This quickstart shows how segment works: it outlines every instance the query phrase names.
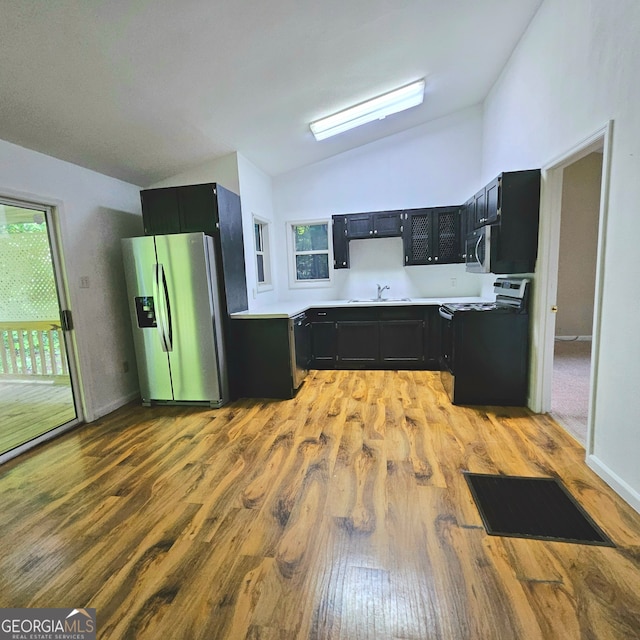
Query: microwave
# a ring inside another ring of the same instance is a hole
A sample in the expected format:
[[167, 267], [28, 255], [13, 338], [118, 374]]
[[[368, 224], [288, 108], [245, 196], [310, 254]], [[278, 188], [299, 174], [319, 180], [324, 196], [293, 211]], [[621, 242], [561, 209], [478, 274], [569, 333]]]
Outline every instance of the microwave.
[[466, 271], [474, 273], [487, 273], [491, 272], [491, 245], [492, 225], [486, 225], [469, 233], [466, 237], [465, 244], [465, 255]]

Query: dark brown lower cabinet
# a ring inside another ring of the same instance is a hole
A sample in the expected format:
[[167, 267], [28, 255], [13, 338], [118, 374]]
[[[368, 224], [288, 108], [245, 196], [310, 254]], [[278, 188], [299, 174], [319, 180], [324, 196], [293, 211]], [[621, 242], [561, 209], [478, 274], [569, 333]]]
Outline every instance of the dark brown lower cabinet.
[[367, 369], [439, 369], [440, 349], [440, 320], [437, 307], [405, 306], [365, 307], [311, 309], [307, 312], [311, 325], [311, 368], [322, 369]]
[[380, 338], [380, 362], [391, 365], [395, 365], [400, 368], [404, 365], [413, 365], [421, 364], [425, 361], [424, 346], [424, 320], [391, 320], [379, 322]]
[[[238, 397], [292, 398], [296, 393], [296, 370], [312, 369], [438, 369], [440, 358], [440, 320], [437, 307], [405, 306], [374, 306], [376, 307], [313, 308], [293, 319], [280, 318], [260, 319], [233, 319], [230, 324], [233, 330], [234, 358], [238, 368]], [[296, 321], [304, 315], [304, 322]]]
[[238, 395], [242, 397], [261, 398], [280, 398], [285, 399], [294, 397], [296, 390], [309, 367], [310, 345], [311, 336], [306, 318], [301, 317], [298, 321], [285, 318], [253, 319], [232, 319], [231, 326], [235, 350], [233, 355], [238, 369], [239, 389]]
[[336, 363], [339, 368], [349, 368], [353, 366], [359, 367], [379, 364], [379, 351], [380, 330], [378, 321], [336, 321], [336, 330], [337, 346]]
[[311, 322], [311, 367], [317, 369], [331, 369], [335, 368], [336, 351], [336, 325], [335, 321], [317, 319]]

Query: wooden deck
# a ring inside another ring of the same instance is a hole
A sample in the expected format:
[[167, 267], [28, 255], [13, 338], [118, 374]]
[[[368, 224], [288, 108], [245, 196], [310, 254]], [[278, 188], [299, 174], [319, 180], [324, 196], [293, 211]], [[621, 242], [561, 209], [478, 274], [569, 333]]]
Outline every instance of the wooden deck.
[[[0, 541], [0, 607], [96, 607], [99, 639], [254, 640], [340, 639], [429, 640], [627, 640], [640, 638], [640, 517], [584, 464], [584, 449], [547, 416], [533, 416], [523, 409], [452, 407], [435, 372], [317, 371], [311, 374], [295, 399], [286, 401], [243, 400], [219, 409], [127, 406], [96, 422], [66, 434], [0, 467]], [[560, 477], [573, 495], [616, 544], [617, 548], [487, 536], [461, 471]]]
[[0, 453], [3, 453], [35, 438], [69, 421], [73, 420], [76, 416], [70, 384], [35, 382], [8, 382], [0, 381]]

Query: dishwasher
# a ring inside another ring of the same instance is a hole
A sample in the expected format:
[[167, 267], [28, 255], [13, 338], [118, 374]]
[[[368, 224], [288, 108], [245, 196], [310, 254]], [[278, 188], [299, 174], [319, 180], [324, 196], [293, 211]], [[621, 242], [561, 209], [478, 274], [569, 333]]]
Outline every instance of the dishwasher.
[[310, 325], [305, 312], [303, 312], [289, 319], [289, 338], [291, 365], [292, 380], [294, 389], [298, 389], [304, 380], [308, 372], [310, 360]]

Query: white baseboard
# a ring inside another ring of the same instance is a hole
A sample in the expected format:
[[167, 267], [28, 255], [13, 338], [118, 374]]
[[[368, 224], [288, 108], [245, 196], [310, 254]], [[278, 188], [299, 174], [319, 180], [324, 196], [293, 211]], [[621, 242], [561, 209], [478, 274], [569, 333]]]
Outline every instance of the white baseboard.
[[588, 466], [611, 487], [633, 508], [640, 514], [640, 494], [615, 474], [594, 455], [588, 455], [586, 461]]
[[558, 335], [554, 337], [556, 341], [592, 341], [592, 335], [577, 336], [573, 335], [574, 336], [560, 336]]
[[139, 391], [134, 391], [113, 401], [106, 405], [94, 411], [92, 417], [86, 416], [86, 422], [92, 422], [108, 414], [140, 397]]

